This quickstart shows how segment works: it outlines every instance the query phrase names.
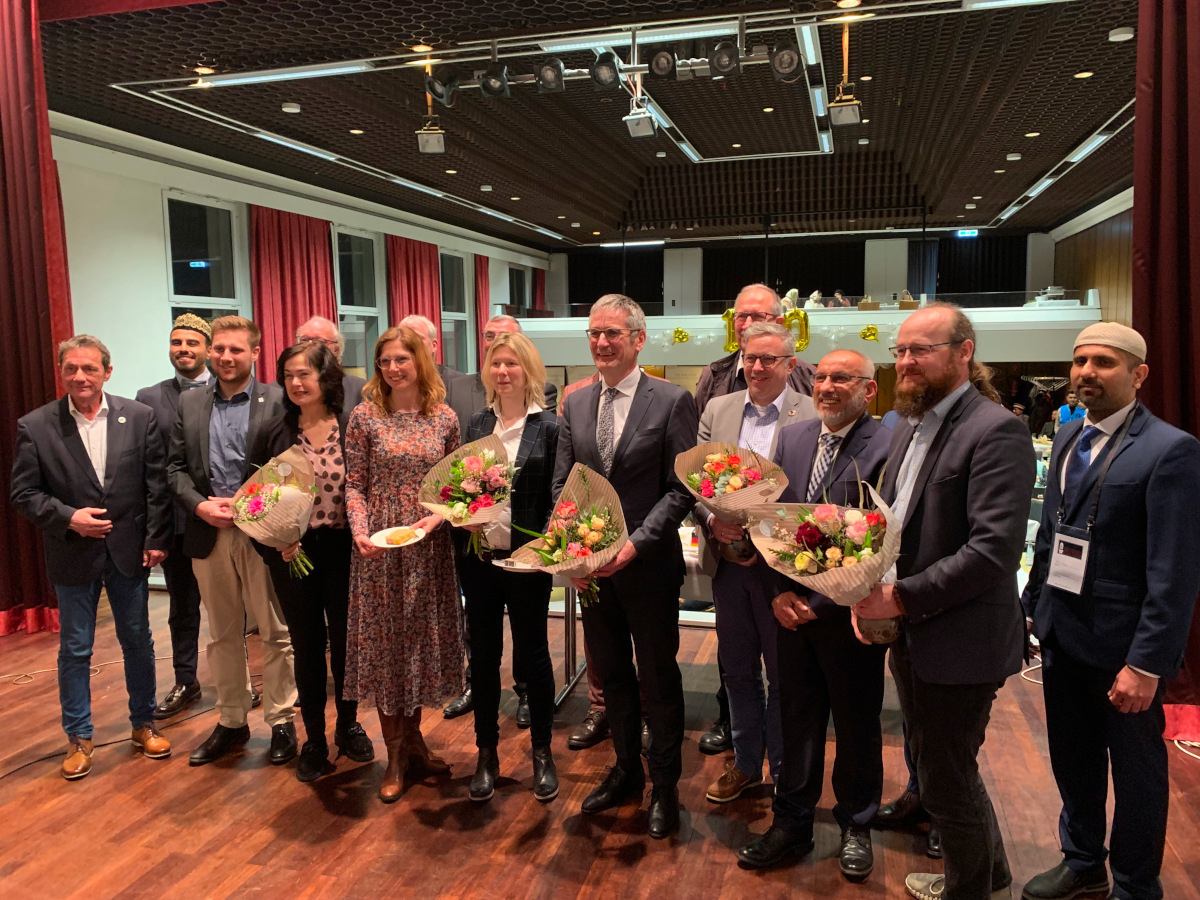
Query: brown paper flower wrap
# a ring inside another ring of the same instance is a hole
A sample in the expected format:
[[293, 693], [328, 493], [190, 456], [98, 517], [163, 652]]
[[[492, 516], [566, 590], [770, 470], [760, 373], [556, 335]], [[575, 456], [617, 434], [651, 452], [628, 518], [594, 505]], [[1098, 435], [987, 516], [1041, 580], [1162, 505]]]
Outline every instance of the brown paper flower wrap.
[[[707, 442], [679, 454], [674, 465], [675, 474], [696, 500], [702, 503], [720, 518], [745, 525], [749, 523], [751, 509], [776, 501], [789, 483], [783, 469], [754, 451], [725, 442]], [[761, 480], [730, 491], [724, 490], [706, 497], [694, 483], [698, 474], [702, 477], [708, 456], [716, 454], [726, 457], [732, 453], [740, 459], [742, 472], [749, 470], [761, 474]]]
[[[832, 568], [815, 573], [798, 573], [793, 560], [779, 558], [778, 553], [790, 553], [796, 551], [795, 534], [801, 517], [824, 504], [777, 503], [761, 506], [752, 511], [752, 521], [749, 528], [752, 541], [767, 564], [812, 592], [828, 596], [838, 605], [851, 606], [866, 598], [873, 586], [881, 580], [898, 558], [902, 534], [902, 525], [889, 507], [881, 499], [875, 489], [866, 485], [874, 508], [837, 507], [841, 513], [851, 509], [882, 514], [886, 522], [882, 545], [872, 548], [873, 555], [852, 566]], [[876, 643], [889, 643], [898, 636], [898, 620], [890, 619], [881, 620], [859, 619], [859, 627], [864, 636]]]
[[[575, 463], [555, 504], [548, 532], [521, 546], [511, 554], [509, 561], [521, 570], [546, 572], [576, 578], [583, 578], [615, 559], [629, 537], [619, 497], [615, 489], [602, 475], [580, 463]], [[578, 523], [594, 516], [603, 519], [605, 524], [596, 530], [601, 536], [601, 542], [585, 556], [566, 559], [556, 563], [548, 562], [539, 551], [548, 552], [554, 541], [556, 521]], [[595, 579], [580, 598], [584, 605], [597, 598]], [[569, 513], [568, 504], [575, 506], [575, 513]]]
[[[420, 485], [418, 499], [425, 508], [449, 521], [452, 525], [459, 527], [470, 524], [488, 524], [499, 519], [510, 499], [513, 471], [501, 438], [493, 434], [463, 445], [437, 463], [427, 474]], [[468, 512], [464, 503], [462, 509], [457, 508], [458, 504], [449, 504], [442, 499], [442, 490], [453, 483], [455, 465], [471, 457], [485, 458], [485, 452], [493, 455], [496, 464], [504, 467], [507, 471], [507, 486], [494, 492], [485, 489], [478, 495], [491, 497], [492, 505], [482, 507], [473, 513]]]
[[[235, 525], [253, 539], [269, 547], [282, 550], [298, 542], [307, 531], [316, 489], [313, 467], [300, 447], [293, 446], [269, 461], [251, 476], [231, 499]], [[302, 577], [312, 571], [311, 563], [301, 549], [288, 566], [293, 577]]]

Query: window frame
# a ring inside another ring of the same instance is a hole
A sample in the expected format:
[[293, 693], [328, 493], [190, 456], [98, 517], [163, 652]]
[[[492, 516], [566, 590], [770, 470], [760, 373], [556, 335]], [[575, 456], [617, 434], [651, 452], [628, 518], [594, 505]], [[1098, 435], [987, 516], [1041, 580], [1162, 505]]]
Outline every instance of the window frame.
[[[250, 253], [246, 211], [244, 204], [201, 195], [192, 194], [172, 188], [162, 190], [162, 203], [164, 234], [164, 260], [166, 272], [167, 302], [168, 312], [177, 307], [209, 308], [252, 318], [252, 294], [250, 272]], [[234, 298], [222, 298], [175, 293], [169, 203], [173, 200], [225, 210], [230, 213], [234, 276]]]
[[[467, 342], [466, 355], [467, 363], [464, 372], [474, 374], [478, 368], [476, 356], [478, 323], [476, 323], [475, 298], [475, 287], [473, 274], [474, 254], [467, 252], [439, 246], [439, 300], [441, 321], [462, 321], [466, 323]], [[450, 256], [458, 258], [462, 263], [465, 313], [448, 312], [444, 307], [444, 293], [445, 287], [440, 276], [442, 256]], [[443, 346], [444, 364], [454, 368], [453, 364], [446, 359], [443, 336], [444, 328], [438, 337]]]

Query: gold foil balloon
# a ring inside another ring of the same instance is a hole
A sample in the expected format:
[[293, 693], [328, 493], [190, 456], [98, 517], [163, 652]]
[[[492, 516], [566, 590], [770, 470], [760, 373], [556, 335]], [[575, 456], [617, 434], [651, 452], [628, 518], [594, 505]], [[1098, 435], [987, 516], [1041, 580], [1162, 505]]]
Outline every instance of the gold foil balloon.
[[796, 324], [797, 340], [794, 349], [799, 352], [806, 350], [810, 342], [809, 318], [807, 312], [797, 309], [785, 311], [784, 318], [785, 327], [790, 329]]
[[879, 341], [877, 325], [871, 324], [862, 328], [859, 333], [861, 338], [865, 341]]
[[739, 350], [739, 344], [734, 323], [734, 309], [730, 308], [723, 313], [722, 318], [726, 325], [726, 341], [724, 347], [725, 352], [731, 352]]
[[675, 328], [673, 334], [673, 339], [672, 343], [680, 343], [689, 342], [690, 336], [688, 332], [682, 328]]

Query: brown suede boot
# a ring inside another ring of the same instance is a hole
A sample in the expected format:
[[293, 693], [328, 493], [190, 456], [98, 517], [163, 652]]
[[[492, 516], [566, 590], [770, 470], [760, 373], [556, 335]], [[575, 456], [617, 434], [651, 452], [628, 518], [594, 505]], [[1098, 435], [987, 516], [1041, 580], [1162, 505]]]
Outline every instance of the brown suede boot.
[[422, 710], [419, 708], [410, 715], [404, 717], [405, 723], [409, 737], [408, 750], [410, 762], [429, 775], [441, 775], [450, 772], [450, 765], [443, 759], [432, 754], [425, 742], [420, 729]]
[[404, 777], [409, 764], [409, 750], [407, 738], [407, 727], [405, 718], [400, 715], [389, 715], [379, 711], [378, 716], [387, 752], [388, 762], [379, 791], [379, 799], [385, 803], [391, 803], [398, 800], [403, 789]]

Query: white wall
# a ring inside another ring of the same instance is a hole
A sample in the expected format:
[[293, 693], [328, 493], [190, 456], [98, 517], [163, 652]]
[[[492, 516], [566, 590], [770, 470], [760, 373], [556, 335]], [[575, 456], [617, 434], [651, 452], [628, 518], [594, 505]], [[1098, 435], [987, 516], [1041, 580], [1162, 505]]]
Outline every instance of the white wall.
[[1032, 233], [1027, 236], [1027, 258], [1026, 291], [1040, 291], [1054, 284], [1055, 240], [1049, 233]]
[[509, 266], [506, 262], [496, 259], [491, 259], [489, 266], [489, 301], [491, 310], [494, 314], [500, 305], [507, 305], [510, 299]]
[[566, 316], [568, 312], [568, 256], [564, 253], [556, 253], [549, 256], [549, 267], [546, 278], [546, 309], [553, 311], [556, 316]]
[[907, 287], [908, 252], [908, 241], [904, 238], [865, 241], [864, 284], [864, 293], [869, 294], [876, 300], [888, 301], [893, 293], [898, 293]]
[[701, 310], [702, 276], [702, 258], [703, 250], [699, 248], [688, 248], [672, 249], [664, 250], [664, 315], [692, 315], [699, 314]]

